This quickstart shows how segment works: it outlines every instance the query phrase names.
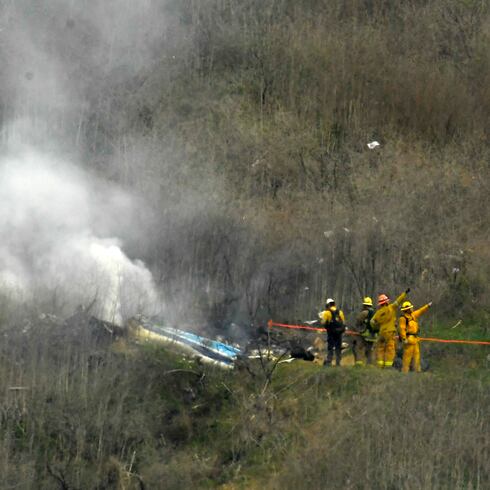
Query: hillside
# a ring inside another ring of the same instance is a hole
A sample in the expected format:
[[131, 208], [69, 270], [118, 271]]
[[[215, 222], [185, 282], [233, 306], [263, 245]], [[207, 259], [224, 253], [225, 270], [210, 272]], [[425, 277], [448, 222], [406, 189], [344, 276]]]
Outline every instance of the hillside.
[[490, 482], [489, 371], [488, 349], [471, 346], [424, 346], [424, 356], [432, 362], [429, 373], [402, 375], [398, 371], [345, 367], [327, 369], [306, 361], [275, 365], [267, 360], [244, 361], [231, 371], [217, 369], [185, 359], [178, 352], [151, 345], [137, 345], [120, 340], [114, 345], [86, 335], [74, 335], [62, 325], [47, 327], [48, 323], [39, 321], [28, 331], [4, 330], [0, 362], [0, 389], [2, 393], [0, 487], [61, 489], [260, 488], [383, 488], [487, 488]]
[[[393, 295], [411, 285], [417, 301], [434, 300], [437, 317], [468, 315], [483, 325], [488, 324], [489, 214], [485, 203], [489, 194], [490, 14], [487, 3], [475, 0], [414, 0], [409, 2], [374, 0], [294, 2], [287, 0], [146, 1], [136, 8], [130, 1], [98, 2], [92, 12], [84, 2], [33, 9], [27, 0], [6, 5], [1, 14], [6, 27], [0, 51], [5, 69], [1, 90], [5, 150], [11, 149], [20, 141], [73, 160], [94, 174], [122, 186], [142, 201], [134, 212], [122, 211], [126, 222], [111, 226], [109, 233], [117, 233], [130, 257], [143, 259], [152, 272], [173, 319], [224, 327], [231, 322], [247, 324], [275, 317], [308, 319], [330, 294], [347, 310], [356, 309], [361, 296], [385, 290]], [[374, 139], [381, 143], [374, 151], [365, 146]]]
[[[428, 373], [403, 375], [392, 369], [325, 368], [300, 360], [277, 365], [267, 358], [238, 360], [232, 371], [214, 368], [168, 347], [130, 341], [121, 332], [128, 319], [139, 315], [158, 319], [165, 325], [245, 345], [267, 335], [267, 320], [294, 324], [317, 319], [328, 298], [335, 298], [352, 328], [363, 297], [385, 293], [393, 299], [408, 288], [415, 308], [431, 301], [434, 305], [422, 322], [422, 333], [438, 338], [490, 340], [490, 4], [482, 0], [143, 0], [3, 0], [0, 9], [0, 489], [120, 490], [173, 488], [270, 489], [490, 489], [490, 360], [488, 346], [422, 343], [422, 356], [431, 363]], [[88, 314], [102, 327], [95, 336]]]

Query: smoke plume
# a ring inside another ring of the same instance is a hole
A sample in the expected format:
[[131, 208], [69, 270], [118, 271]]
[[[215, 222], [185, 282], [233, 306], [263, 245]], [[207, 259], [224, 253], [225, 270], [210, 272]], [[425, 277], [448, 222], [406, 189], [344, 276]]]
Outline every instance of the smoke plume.
[[[34, 2], [29, 0], [4, 3], [0, 8], [0, 103], [1, 107], [0, 150], [0, 296], [7, 296], [16, 303], [55, 313], [68, 313], [78, 306], [92, 305], [92, 312], [106, 320], [118, 322], [137, 312], [153, 313], [161, 310], [161, 303], [150, 272], [140, 260], [130, 258], [122, 251], [126, 242], [131, 242], [133, 254], [137, 255], [138, 232], [132, 228], [131, 220], [138, 206], [128, 193], [86, 169], [89, 165], [82, 160], [86, 149], [80, 137], [91, 104], [106, 104], [104, 97], [111, 87], [137, 75], [148, 62], [152, 47], [162, 35], [161, 3], [153, 1], [97, 0]], [[101, 166], [110, 159], [111, 155], [101, 155], [97, 160]]]
[[92, 183], [90, 176], [73, 166], [49, 156], [32, 152], [1, 159], [0, 168], [0, 234], [3, 238], [0, 247], [0, 289], [16, 300], [38, 305], [53, 312], [68, 312], [80, 305], [93, 305], [93, 312], [106, 320], [121, 322], [123, 318], [141, 311], [152, 312], [160, 308], [157, 292], [150, 272], [141, 261], [129, 259], [122, 251], [122, 242], [116, 237], [96, 235], [96, 231], [110, 230], [109, 224], [131, 206], [131, 199], [120, 190], [108, 184]]

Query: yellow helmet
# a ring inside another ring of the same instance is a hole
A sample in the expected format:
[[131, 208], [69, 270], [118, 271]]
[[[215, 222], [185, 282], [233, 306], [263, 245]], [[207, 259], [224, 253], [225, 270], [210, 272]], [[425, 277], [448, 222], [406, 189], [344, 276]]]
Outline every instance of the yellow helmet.
[[364, 297], [363, 301], [363, 305], [368, 306], [373, 306], [373, 302], [371, 298], [369, 297]]
[[401, 309], [402, 311], [406, 311], [412, 309], [413, 307], [413, 306], [410, 301], [405, 301], [402, 305]]

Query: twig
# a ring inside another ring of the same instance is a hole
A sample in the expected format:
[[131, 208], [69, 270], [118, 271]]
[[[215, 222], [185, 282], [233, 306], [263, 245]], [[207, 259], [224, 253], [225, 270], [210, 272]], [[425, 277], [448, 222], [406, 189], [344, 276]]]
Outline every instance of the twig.
[[462, 320], [459, 320], [455, 325], [450, 328], [453, 329], [459, 326], [462, 322]]
[[46, 466], [48, 474], [58, 481], [62, 490], [70, 490], [70, 488], [65, 479], [65, 477], [62, 471], [60, 470], [59, 474], [56, 474], [53, 469], [49, 463], [47, 463]]
[[135, 459], [136, 451], [133, 451], [133, 452], [131, 460], [128, 471], [129, 474], [131, 474], [132, 469]]
[[228, 392], [233, 395], [234, 394], [232, 390], [223, 382], [221, 382], [221, 383]]

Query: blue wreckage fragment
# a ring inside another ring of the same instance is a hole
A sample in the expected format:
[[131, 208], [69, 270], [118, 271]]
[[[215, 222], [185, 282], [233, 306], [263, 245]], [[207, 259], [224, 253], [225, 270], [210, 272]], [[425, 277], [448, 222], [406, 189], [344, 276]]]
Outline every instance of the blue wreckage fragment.
[[185, 331], [152, 323], [146, 320], [139, 319], [137, 322], [132, 322], [131, 332], [137, 338], [150, 341], [150, 340], [173, 344], [182, 348], [188, 352], [197, 356], [203, 361], [212, 363], [224, 368], [233, 368], [235, 360], [241, 353], [240, 349], [231, 345], [221, 342], [203, 337], [192, 332]]

